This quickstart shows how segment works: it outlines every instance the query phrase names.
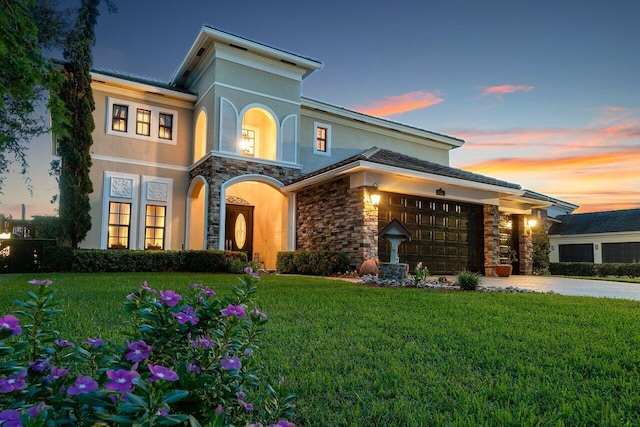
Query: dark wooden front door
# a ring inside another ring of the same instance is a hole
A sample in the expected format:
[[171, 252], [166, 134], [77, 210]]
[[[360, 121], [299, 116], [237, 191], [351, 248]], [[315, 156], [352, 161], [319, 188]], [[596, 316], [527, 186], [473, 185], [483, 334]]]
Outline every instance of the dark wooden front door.
[[248, 255], [248, 260], [252, 260], [253, 226], [253, 216], [254, 206], [226, 204], [225, 248], [227, 250], [244, 252]]

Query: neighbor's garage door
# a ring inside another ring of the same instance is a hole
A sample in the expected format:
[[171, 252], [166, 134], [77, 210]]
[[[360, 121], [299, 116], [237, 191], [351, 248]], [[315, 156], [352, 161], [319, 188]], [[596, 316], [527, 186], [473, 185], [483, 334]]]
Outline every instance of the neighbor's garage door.
[[[412, 239], [401, 244], [399, 250], [400, 262], [409, 264], [411, 272], [419, 261], [428, 267], [432, 274], [451, 274], [466, 270], [483, 273], [483, 221], [482, 206], [396, 194], [384, 193], [379, 206], [379, 229], [384, 228], [392, 219], [398, 219], [411, 233]], [[385, 239], [379, 239], [379, 260], [387, 263], [390, 258], [390, 243]]]

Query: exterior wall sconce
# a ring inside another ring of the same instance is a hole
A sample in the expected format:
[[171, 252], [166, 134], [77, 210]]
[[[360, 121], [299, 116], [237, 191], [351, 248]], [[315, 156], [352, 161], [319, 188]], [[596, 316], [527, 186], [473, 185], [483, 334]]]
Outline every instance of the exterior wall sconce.
[[438, 188], [436, 191], [436, 195], [439, 196], [445, 196], [445, 190], [441, 189], [443, 188]]
[[370, 194], [370, 200], [372, 205], [377, 208], [379, 204], [381, 199], [381, 195], [379, 194], [377, 190], [378, 186], [377, 183], [374, 183]]
[[531, 228], [535, 227], [537, 224], [537, 220], [532, 218], [530, 219], [528, 219], [527, 222], [528, 227]]

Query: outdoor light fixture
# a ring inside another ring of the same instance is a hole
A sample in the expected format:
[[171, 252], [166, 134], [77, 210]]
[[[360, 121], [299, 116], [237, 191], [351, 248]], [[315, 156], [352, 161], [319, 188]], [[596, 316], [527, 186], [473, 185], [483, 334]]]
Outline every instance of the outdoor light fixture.
[[445, 190], [441, 189], [443, 188], [438, 188], [436, 191], [436, 195], [439, 196], [445, 196]]
[[378, 186], [376, 182], [372, 185], [372, 189], [370, 195], [370, 199], [371, 203], [374, 207], [378, 207], [379, 204], [381, 199], [381, 195], [379, 194], [377, 190]]
[[528, 219], [527, 224], [531, 229], [537, 225], [537, 220], [532, 218], [530, 219]]

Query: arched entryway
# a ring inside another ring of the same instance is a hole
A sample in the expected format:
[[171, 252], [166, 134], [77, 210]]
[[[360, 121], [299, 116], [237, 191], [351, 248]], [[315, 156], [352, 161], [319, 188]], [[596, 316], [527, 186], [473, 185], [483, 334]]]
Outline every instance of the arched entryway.
[[206, 249], [207, 211], [208, 189], [208, 185], [203, 176], [197, 176], [192, 181], [188, 191], [187, 204], [187, 215], [185, 249], [190, 249], [199, 250]]
[[288, 198], [278, 189], [283, 186], [278, 180], [260, 175], [247, 175], [227, 181], [222, 187], [222, 193], [224, 204], [221, 208], [221, 217], [224, 212], [224, 221], [221, 220], [221, 249], [228, 249], [245, 251], [251, 260], [262, 262], [267, 269], [275, 269], [277, 253], [281, 251], [287, 250], [289, 227]]

